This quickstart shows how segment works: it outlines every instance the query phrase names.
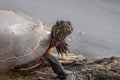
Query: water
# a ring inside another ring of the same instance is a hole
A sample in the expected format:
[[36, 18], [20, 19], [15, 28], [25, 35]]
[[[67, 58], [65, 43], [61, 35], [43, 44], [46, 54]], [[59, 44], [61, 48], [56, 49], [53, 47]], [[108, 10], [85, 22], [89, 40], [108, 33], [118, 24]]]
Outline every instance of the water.
[[0, 0], [0, 8], [5, 8], [16, 9], [28, 14], [33, 17], [38, 18], [48, 23], [49, 24], [53, 25], [56, 21], [57, 20], [61, 19], [65, 20], [69, 20], [72, 22], [74, 29], [74, 31], [70, 37], [69, 35], [68, 42], [70, 43], [71, 47], [71, 52], [77, 54], [82, 54], [92, 58], [97, 58], [113, 56], [120, 56], [120, 35], [119, 37], [120, 31], [120, 0]]

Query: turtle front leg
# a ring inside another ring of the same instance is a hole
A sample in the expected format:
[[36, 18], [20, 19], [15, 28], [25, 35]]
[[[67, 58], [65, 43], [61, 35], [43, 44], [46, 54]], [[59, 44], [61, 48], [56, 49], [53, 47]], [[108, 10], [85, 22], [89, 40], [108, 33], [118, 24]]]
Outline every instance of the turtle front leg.
[[64, 56], [63, 55], [64, 53], [67, 57], [67, 53], [70, 52], [68, 48], [69, 45], [67, 44], [65, 40], [61, 41], [57, 41], [57, 40], [53, 38], [53, 40], [52, 38], [48, 49], [46, 52], [46, 53], [50, 54], [51, 52], [51, 48], [56, 47], [56, 49], [58, 53], [58, 55]]
[[64, 56], [63, 55], [64, 53], [67, 57], [67, 53], [70, 52], [68, 48], [69, 45], [67, 44], [65, 40], [63, 40], [57, 47], [56, 45], [56, 49], [58, 53], [58, 55]]
[[63, 77], [63, 79], [66, 75], [65, 69], [64, 69], [62, 65], [55, 57], [50, 54], [45, 54], [44, 56], [45, 60], [47, 60], [51, 66], [55, 74], [56, 73], [59, 77]]
[[[48, 62], [52, 68], [55, 74], [56, 73], [58, 76], [59, 77], [60, 77], [64, 78], [66, 74], [66, 73], [62, 65], [55, 57], [50, 54], [51, 52], [51, 48], [48, 48], [48, 49], [43, 55], [41, 58], [42, 62], [46, 64]], [[47, 61], [47, 62], [46, 63], [46, 61]]]
[[[55, 73], [60, 77], [65, 77], [66, 75], [66, 73], [62, 65], [55, 57], [51, 55], [51, 48], [56, 47], [57, 51], [58, 49], [60, 54], [61, 52], [61, 56], [64, 52], [65, 54], [67, 50], [68, 52], [68, 47], [67, 49], [68, 44], [64, 41], [60, 42], [56, 40], [53, 38], [50, 43], [50, 45], [46, 52], [44, 53], [41, 59], [43, 62], [44, 63], [46, 63], [46, 61], [50, 64], [54, 72]], [[64, 50], [63, 51], [63, 49], [64, 49]]]

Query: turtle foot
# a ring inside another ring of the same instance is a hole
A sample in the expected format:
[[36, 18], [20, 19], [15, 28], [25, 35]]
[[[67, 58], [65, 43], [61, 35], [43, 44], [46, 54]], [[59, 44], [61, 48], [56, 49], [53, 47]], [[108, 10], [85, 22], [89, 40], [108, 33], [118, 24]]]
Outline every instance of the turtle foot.
[[71, 53], [70, 52], [68, 48], [69, 45], [67, 44], [65, 40], [63, 40], [57, 47], [56, 45], [56, 49], [58, 53], [59, 56], [60, 54], [63, 58], [63, 54], [65, 54], [67, 57], [67, 53]]

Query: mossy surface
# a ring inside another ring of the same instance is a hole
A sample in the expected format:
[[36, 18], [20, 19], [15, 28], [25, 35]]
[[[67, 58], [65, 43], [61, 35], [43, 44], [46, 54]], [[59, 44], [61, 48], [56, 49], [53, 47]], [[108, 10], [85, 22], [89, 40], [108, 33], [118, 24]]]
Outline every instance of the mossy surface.
[[10, 80], [32, 80], [29, 76], [25, 76], [20, 73], [16, 72], [12, 72], [8, 74], [10, 75], [9, 76]]
[[34, 80], [31, 78], [33, 77], [28, 75], [26, 76], [18, 72], [9, 72], [7, 73], [1, 74], [0, 76], [0, 80]]

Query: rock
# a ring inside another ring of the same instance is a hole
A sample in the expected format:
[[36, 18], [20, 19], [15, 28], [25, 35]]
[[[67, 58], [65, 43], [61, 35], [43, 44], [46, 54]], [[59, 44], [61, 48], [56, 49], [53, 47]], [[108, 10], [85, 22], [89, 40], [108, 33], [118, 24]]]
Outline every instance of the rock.
[[[12, 77], [13, 76], [12, 79], [7, 79], [10, 80], [15, 80], [17, 79], [13, 79], [13, 77], [15, 78], [14, 76], [16, 76], [16, 78], [21, 78], [19, 80], [22, 78], [22, 80], [120, 80], [120, 57], [115, 57], [114, 55], [114, 57], [99, 59], [92, 61], [93, 62], [89, 61], [86, 57], [79, 55], [81, 56], [72, 55], [74, 54], [70, 54], [66, 57], [62, 57], [55, 55], [53, 56], [56, 56], [60, 61], [65, 69], [66, 71], [67, 69], [67, 74], [65, 78], [61, 78], [56, 76], [56, 74], [55, 74], [50, 66], [51, 65], [41, 65], [38, 67], [29, 71], [25, 72], [16, 72], [12, 73]], [[11, 77], [7, 77], [10, 78], [11, 78]], [[3, 80], [2, 78], [1, 80]]]

